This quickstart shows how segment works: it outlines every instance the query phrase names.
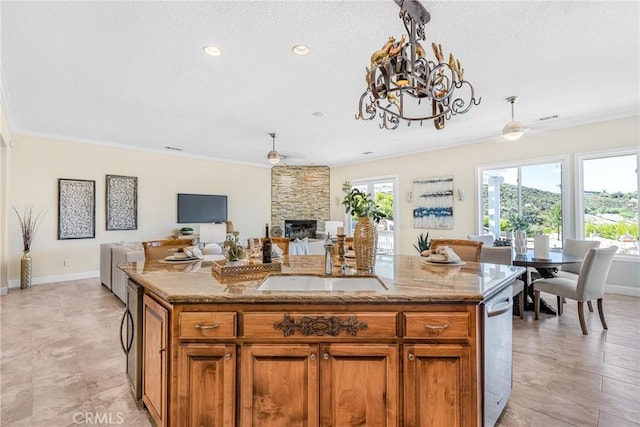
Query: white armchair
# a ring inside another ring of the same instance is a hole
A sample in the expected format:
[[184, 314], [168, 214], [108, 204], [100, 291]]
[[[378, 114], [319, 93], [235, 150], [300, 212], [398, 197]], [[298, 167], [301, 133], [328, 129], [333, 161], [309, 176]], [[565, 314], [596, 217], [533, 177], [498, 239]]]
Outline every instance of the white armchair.
[[[571, 239], [566, 239], [563, 246], [563, 253], [577, 257], [584, 258], [589, 249], [593, 248], [597, 248], [601, 245], [599, 241], [595, 241]], [[566, 264], [560, 267], [559, 271], [556, 273], [557, 277], [565, 278], [578, 281], [578, 276], [582, 263], [576, 263], [574, 264]], [[590, 312], [593, 312], [591, 301], [587, 301], [588, 308]], [[561, 306], [559, 309], [560, 314], [562, 313]]]
[[494, 246], [495, 236], [491, 233], [487, 234], [469, 234], [467, 237], [468, 240], [480, 241], [483, 242], [484, 247], [490, 246]]
[[591, 248], [584, 257], [580, 271], [576, 280], [560, 277], [538, 279], [532, 283], [535, 291], [534, 300], [535, 319], [539, 320], [540, 296], [541, 292], [549, 293], [557, 296], [558, 306], [558, 315], [561, 315], [562, 298], [577, 300], [578, 313], [582, 331], [584, 335], [589, 335], [584, 316], [584, 302], [596, 299], [601, 322], [604, 329], [608, 329], [603, 310], [603, 298], [606, 279], [614, 256], [618, 248], [614, 246], [606, 248]]

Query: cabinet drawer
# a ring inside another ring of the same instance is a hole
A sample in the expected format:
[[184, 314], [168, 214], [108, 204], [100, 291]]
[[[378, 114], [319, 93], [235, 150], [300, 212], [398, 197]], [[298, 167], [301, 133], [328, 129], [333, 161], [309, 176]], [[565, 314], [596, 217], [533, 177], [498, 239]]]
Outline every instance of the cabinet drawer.
[[179, 316], [179, 338], [183, 339], [190, 338], [231, 338], [235, 337], [236, 312], [181, 312]]
[[405, 338], [470, 338], [471, 320], [470, 313], [466, 312], [434, 312], [430, 313], [405, 313]]
[[321, 337], [326, 340], [349, 337], [366, 338], [370, 337], [383, 338], [395, 338], [397, 334], [396, 313], [371, 313], [367, 312], [345, 313], [246, 313], [243, 317], [244, 338], [306, 338]]

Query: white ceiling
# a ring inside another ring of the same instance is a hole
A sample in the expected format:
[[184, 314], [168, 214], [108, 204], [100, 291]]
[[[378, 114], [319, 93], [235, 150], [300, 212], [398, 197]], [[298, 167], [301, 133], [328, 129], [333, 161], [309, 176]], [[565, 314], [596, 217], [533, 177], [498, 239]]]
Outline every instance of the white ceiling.
[[[364, 72], [372, 52], [379, 49], [391, 34], [398, 40], [405, 31], [393, 1], [231, 1], [119, 2], [105, 1], [43, 2], [1, 1], [1, 39], [2, 105], [12, 132], [47, 136], [71, 140], [135, 146], [164, 151], [166, 146], [182, 148], [185, 154], [270, 166], [265, 158], [272, 145], [268, 132], [277, 132], [276, 149], [290, 157], [282, 163], [335, 165], [488, 140], [499, 141], [501, 129], [511, 116], [506, 96], [519, 95], [514, 115], [535, 132], [639, 114], [640, 3], [636, 1], [615, 2], [605, 1], [454, 1], [422, 3], [431, 14], [425, 46], [435, 41], [462, 61], [466, 76], [483, 102], [466, 114], [453, 117], [440, 132], [427, 122], [423, 127], [402, 125], [395, 131], [379, 129], [378, 121], [355, 120], [359, 98], [365, 88]], [[299, 42], [308, 45], [312, 52], [304, 58], [293, 55], [289, 49]], [[224, 52], [218, 59], [203, 54], [202, 47], [213, 43]], [[558, 115], [557, 119], [540, 122], [539, 117]], [[322, 118], [313, 117], [314, 111], [327, 114]]]

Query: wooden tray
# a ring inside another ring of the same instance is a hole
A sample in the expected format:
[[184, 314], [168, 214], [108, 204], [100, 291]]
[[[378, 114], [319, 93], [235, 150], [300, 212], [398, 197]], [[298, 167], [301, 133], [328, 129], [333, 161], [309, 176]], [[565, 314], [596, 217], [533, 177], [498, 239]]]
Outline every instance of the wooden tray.
[[262, 278], [267, 274], [281, 271], [281, 262], [247, 264], [236, 266], [227, 266], [228, 261], [226, 260], [212, 261], [212, 274], [219, 280], [224, 282], [233, 281], [254, 280]]

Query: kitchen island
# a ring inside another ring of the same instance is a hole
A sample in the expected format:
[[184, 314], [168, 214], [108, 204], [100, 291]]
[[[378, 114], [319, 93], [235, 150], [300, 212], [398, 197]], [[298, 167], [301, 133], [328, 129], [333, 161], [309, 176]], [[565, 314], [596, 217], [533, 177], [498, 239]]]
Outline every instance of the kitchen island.
[[[375, 267], [380, 286], [364, 290], [296, 291], [260, 290], [264, 279], [233, 281], [213, 274], [206, 262], [172, 265], [159, 262], [126, 264], [121, 267], [132, 281], [144, 288], [142, 341], [143, 349], [143, 401], [158, 426], [464, 426], [485, 426], [484, 334], [488, 324], [484, 305], [495, 296], [507, 292], [510, 312], [510, 283], [525, 271], [520, 267], [474, 263], [457, 266], [429, 264], [417, 256], [380, 256]], [[324, 275], [324, 256], [292, 256], [284, 258], [280, 275], [294, 275], [297, 281]], [[502, 409], [507, 400], [499, 397]]]

